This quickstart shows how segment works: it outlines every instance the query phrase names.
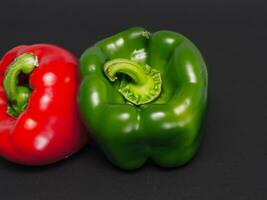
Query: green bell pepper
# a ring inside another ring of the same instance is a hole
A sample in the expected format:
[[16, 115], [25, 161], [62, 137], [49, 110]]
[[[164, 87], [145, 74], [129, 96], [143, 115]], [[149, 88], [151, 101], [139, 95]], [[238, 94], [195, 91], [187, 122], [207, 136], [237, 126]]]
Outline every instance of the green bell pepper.
[[180, 34], [169, 31], [159, 31], [152, 34], [142, 28], [134, 27], [98, 42], [84, 52], [80, 60], [80, 72], [82, 80], [80, 87], [78, 100], [81, 114], [85, 122], [102, 150], [113, 163], [123, 169], [135, 169], [141, 167], [145, 162], [149, 158], [159, 165], [165, 167], [175, 167], [183, 165], [191, 159], [198, 149], [201, 139], [200, 129], [204, 115], [207, 99], [207, 71], [205, 63], [199, 51], [193, 43]]

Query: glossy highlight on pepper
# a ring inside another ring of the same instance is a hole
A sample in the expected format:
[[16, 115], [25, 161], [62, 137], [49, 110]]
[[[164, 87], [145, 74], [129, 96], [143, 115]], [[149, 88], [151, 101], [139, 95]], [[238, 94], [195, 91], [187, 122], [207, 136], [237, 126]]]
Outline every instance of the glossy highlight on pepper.
[[134, 27], [100, 41], [87, 49], [80, 58], [80, 72], [82, 79], [80, 87], [78, 100], [81, 114], [88, 128], [110, 161], [119, 167], [125, 169], [136, 169], [144, 165], [147, 159], [151, 159], [157, 164], [163, 167], [177, 167], [186, 164], [196, 153], [201, 141], [201, 134], [200, 130], [206, 108], [208, 79], [206, 66], [202, 55], [194, 44], [181, 34], [170, 31], [159, 31], [151, 34], [143, 28]]
[[26, 165], [43, 165], [53, 163], [63, 159], [75, 153], [85, 145], [88, 139], [88, 134], [84, 131], [80, 120], [76, 103], [76, 97], [78, 85], [77, 66], [78, 61], [76, 57], [66, 50], [58, 46], [46, 44], [37, 44], [28, 46], [25, 45], [16, 47], [5, 54], [1, 60], [0, 65], [0, 156], [1, 156], [13, 162]]

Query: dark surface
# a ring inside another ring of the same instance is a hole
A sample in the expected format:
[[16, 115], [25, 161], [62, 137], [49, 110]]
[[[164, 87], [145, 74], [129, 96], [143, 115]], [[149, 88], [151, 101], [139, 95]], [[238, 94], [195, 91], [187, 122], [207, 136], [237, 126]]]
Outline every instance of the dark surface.
[[266, 0], [258, 1], [250, 1], [239, 0], [234, 2], [214, 0], [196, 1], [191, 0], [177, 1], [164, 0], [150, 1], [139, 0], [131, 1], [108, 1], [98, 0], [94, 2], [78, 0], [64, 1], [31, 0], [26, 2], [21, 0], [16, 2], [6, 1], [1, 2], [0, 9], [0, 54], [19, 44], [28, 44], [41, 42], [58, 44], [71, 50], [78, 56], [89, 46], [100, 39], [136, 25], [143, 26], [152, 31], [163, 29], [173, 30], [184, 34], [197, 44], [207, 61], [209, 68], [209, 106], [206, 121], [203, 127], [205, 137], [197, 157], [188, 165], [179, 169], [165, 170], [150, 164], [135, 172], [126, 172], [113, 167], [105, 158], [95, 144], [88, 145], [85, 149], [68, 160], [46, 167], [25, 167], [12, 164], [0, 159], [0, 200], [7, 200], [25, 199], [29, 200], [74, 199], [98, 199], [135, 200], [139, 199], [168, 200], [176, 199], [219, 200], [231, 199], [238, 200], [260, 200], [267, 199], [267, 89], [267, 47], [267, 4]]

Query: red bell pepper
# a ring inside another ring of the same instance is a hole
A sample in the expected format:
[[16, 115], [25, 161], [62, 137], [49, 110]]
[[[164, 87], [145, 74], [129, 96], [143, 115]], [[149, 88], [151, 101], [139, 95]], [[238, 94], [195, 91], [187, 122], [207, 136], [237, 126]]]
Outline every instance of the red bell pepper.
[[77, 60], [75, 56], [62, 48], [53, 45], [43, 44], [37, 44], [29, 46], [19, 46], [6, 53], [0, 62], [0, 155], [8, 160], [18, 163], [28, 165], [40, 165], [53, 163], [67, 157], [76, 152], [85, 145], [88, 138], [84, 131], [80, 121], [76, 104], [76, 95], [78, 86], [77, 67]]

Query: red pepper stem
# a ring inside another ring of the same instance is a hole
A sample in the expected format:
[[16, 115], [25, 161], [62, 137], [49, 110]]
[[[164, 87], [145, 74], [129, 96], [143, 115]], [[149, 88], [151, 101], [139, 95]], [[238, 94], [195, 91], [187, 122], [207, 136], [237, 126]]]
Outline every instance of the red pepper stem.
[[19, 115], [20, 113], [24, 111], [28, 103], [28, 99], [31, 92], [31, 88], [24, 86], [19, 86], [17, 85], [18, 81], [18, 77], [21, 72], [25, 73], [23, 74], [28, 74], [32, 72], [37, 65], [38, 67], [38, 61], [36, 56], [32, 54], [28, 53], [25, 53], [16, 58], [9, 66], [6, 72], [3, 82], [4, 89], [9, 102], [9, 105], [7, 109], [7, 113], [12, 116], [15, 117]]

